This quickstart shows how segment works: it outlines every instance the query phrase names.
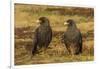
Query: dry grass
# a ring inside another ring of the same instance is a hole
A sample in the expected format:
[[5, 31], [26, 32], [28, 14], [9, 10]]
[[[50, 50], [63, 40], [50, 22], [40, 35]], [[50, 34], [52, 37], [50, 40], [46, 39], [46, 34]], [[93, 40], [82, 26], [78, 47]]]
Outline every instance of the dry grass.
[[[72, 15], [65, 15], [66, 10], [65, 12], [63, 12], [65, 14], [60, 14], [61, 12], [53, 12], [52, 10], [51, 14], [49, 11], [44, 11], [45, 9], [50, 8], [58, 8], [56, 7], [42, 6], [26, 5], [22, 5], [16, 4], [15, 7], [15, 65], [36, 64], [53, 63], [71, 62], [86, 61], [90, 61], [94, 60], [94, 26], [93, 17], [89, 16], [84, 16], [84, 14], [87, 14], [87, 11], [83, 14], [83, 13], [80, 15], [76, 13]], [[39, 25], [35, 22], [40, 16], [47, 16], [49, 18], [51, 27], [52, 27], [53, 31], [53, 37], [52, 41], [49, 46], [49, 48], [45, 51], [41, 52], [32, 58], [29, 57], [31, 57], [32, 41], [32, 40], [34, 33], [35, 28]], [[63, 33], [66, 29], [66, 26], [63, 25], [64, 21], [71, 18], [74, 19], [76, 22], [77, 26], [80, 30], [82, 32], [83, 40], [83, 53], [81, 55], [73, 56], [67, 54], [67, 51], [64, 45], [61, 41], [61, 37]], [[85, 12], [86, 10], [85, 8]], [[59, 11], [58, 9], [57, 11]], [[88, 8], [87, 10], [88, 11]]]

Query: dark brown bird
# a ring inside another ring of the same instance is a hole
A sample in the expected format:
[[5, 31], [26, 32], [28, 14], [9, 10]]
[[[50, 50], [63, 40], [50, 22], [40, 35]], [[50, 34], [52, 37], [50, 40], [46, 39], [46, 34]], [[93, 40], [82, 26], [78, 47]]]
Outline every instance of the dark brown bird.
[[68, 20], [64, 23], [66, 25], [67, 23], [67, 29], [64, 33], [63, 37], [63, 41], [69, 53], [69, 54], [74, 55], [76, 55], [82, 53], [82, 37], [81, 33], [78, 29], [74, 21], [75, 20], [70, 19]]
[[35, 31], [34, 37], [33, 40], [33, 47], [32, 52], [33, 56], [37, 51], [37, 48], [42, 49], [40, 48], [45, 48], [46, 49], [49, 45], [52, 39], [52, 30], [50, 26], [50, 22], [49, 22], [48, 18], [44, 17], [40, 17], [38, 20], [38, 22], [40, 25]]

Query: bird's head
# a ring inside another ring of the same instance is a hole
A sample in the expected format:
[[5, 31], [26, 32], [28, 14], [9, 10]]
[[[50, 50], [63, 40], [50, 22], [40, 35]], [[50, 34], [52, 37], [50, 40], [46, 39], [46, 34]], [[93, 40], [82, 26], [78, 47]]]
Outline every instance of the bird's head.
[[68, 27], [73, 26], [75, 26], [75, 24], [74, 20], [70, 19], [69, 19], [63, 23], [65, 24], [63, 25], [68, 25]]
[[37, 21], [37, 23], [42, 24], [40, 25], [47, 23], [48, 25], [49, 21], [47, 17], [40, 17]]

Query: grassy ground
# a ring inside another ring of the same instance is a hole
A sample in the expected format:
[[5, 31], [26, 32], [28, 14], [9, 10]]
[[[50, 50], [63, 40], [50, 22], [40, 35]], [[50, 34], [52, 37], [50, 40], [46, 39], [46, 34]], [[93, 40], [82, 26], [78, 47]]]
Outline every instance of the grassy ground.
[[[93, 12], [90, 8], [82, 9], [80, 10], [86, 11], [83, 13], [79, 12], [80, 8], [76, 8], [77, 12], [76, 11], [72, 11], [73, 8], [68, 8], [63, 7], [65, 9], [63, 9], [58, 7], [46, 6], [40, 6], [28, 5], [24, 5], [16, 4], [15, 7], [15, 39], [15, 65], [35, 64], [54, 63], [70, 62], [87, 61], [93, 61], [94, 59], [94, 25], [93, 18], [91, 12], [91, 11]], [[41, 16], [45, 16], [49, 18], [51, 27], [52, 27], [53, 31], [53, 37], [52, 41], [49, 46], [47, 50], [42, 52], [41, 52], [32, 58], [31, 58], [32, 40], [34, 33], [34, 31], [38, 25], [36, 22], [36, 20]], [[67, 51], [64, 45], [61, 41], [61, 37], [63, 33], [66, 29], [66, 26], [63, 25], [64, 21], [71, 18], [75, 20], [78, 28], [79, 28], [82, 33], [83, 39], [83, 53], [81, 55], [73, 56], [67, 54]], [[62, 13], [61, 9], [62, 10], [64, 11]], [[77, 13], [72, 13], [75, 12]], [[56, 12], [55, 10], [56, 8]], [[71, 12], [68, 12], [69, 11]], [[70, 14], [67, 14], [68, 13]]]

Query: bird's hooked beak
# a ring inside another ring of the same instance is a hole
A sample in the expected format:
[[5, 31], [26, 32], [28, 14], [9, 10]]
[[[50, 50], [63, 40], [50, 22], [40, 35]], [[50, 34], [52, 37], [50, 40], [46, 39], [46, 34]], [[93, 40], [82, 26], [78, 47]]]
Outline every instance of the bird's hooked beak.
[[68, 23], [66, 22], [64, 22], [64, 25], [68, 25]]
[[38, 20], [37, 19], [36, 23], [40, 23], [42, 21]]

